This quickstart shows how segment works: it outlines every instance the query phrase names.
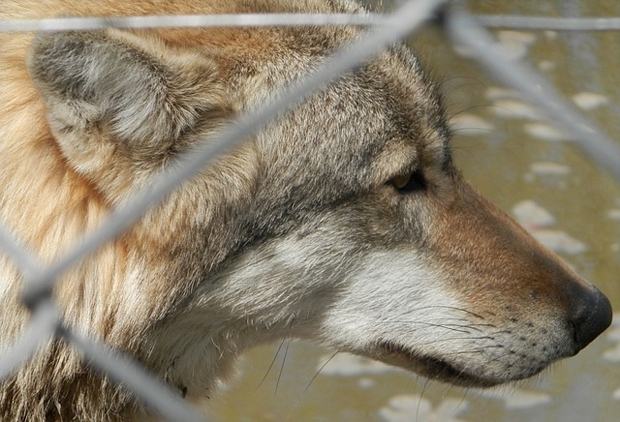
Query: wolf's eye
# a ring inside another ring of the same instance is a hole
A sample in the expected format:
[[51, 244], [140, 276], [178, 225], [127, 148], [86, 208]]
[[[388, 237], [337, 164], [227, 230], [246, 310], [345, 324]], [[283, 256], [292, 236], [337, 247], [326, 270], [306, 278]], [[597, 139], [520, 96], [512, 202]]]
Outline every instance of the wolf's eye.
[[426, 188], [426, 181], [421, 171], [416, 171], [409, 174], [396, 176], [389, 182], [398, 192], [403, 193], [407, 193], [422, 190]]

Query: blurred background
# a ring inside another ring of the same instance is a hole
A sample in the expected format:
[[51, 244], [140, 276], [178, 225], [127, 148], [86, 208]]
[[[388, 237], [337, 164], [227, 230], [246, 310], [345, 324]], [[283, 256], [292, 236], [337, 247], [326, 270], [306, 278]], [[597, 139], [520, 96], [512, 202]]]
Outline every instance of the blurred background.
[[[545, 244], [559, 254], [583, 276], [598, 286], [610, 299], [616, 312], [614, 326], [576, 357], [558, 363], [535, 379], [494, 390], [469, 390], [438, 384], [372, 361], [319, 348], [305, 342], [287, 341], [254, 350], [243, 356], [236, 381], [208, 401], [209, 415], [213, 421], [468, 421], [613, 422], [620, 413], [620, 184], [567, 141], [566, 136], [542, 118], [542, 113], [520, 98], [519, 94], [490, 79], [481, 68], [466, 58], [467, 52], [449, 42], [439, 27], [427, 26], [408, 41], [441, 86], [455, 135], [453, 143], [457, 165], [481, 192], [512, 215]], [[561, 94], [595, 122], [613, 139], [620, 139], [620, 31], [596, 32], [567, 32], [493, 29], [493, 33], [514, 58], [520, 58], [545, 75]], [[472, 13], [572, 17], [620, 17], [620, 3], [616, 0], [569, 0], [513, 1], [471, 0], [464, 2]], [[394, 5], [386, 0], [377, 7], [389, 10]]]

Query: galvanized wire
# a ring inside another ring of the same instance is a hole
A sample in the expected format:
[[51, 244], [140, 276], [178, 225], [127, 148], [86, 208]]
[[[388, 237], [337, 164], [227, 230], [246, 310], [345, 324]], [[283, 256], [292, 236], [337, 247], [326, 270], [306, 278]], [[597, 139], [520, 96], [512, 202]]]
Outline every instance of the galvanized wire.
[[43, 268], [26, 248], [17, 241], [0, 222], [0, 245], [2, 248], [0, 252], [4, 252], [17, 266], [21, 273], [25, 275], [33, 275], [43, 270]]
[[25, 31], [40, 31], [95, 30], [110, 28], [142, 29], [147, 28], [165, 28], [182, 27], [186, 28], [199, 27], [246, 27], [281, 26], [336, 25], [359, 25], [363, 26], [384, 24], [388, 22], [388, 18], [382, 14], [316, 14], [284, 13], [282, 14], [230, 14], [208, 15], [168, 15], [140, 16], [113, 18], [78, 17], [64, 18], [54, 18], [38, 20], [16, 20], [0, 22], [0, 32]]
[[501, 15], [476, 15], [475, 18], [479, 24], [491, 28], [515, 29], [524, 30], [543, 30], [566, 31], [615, 31], [620, 30], [620, 18], [605, 18], [597, 17], [582, 18], [551, 17], [529, 16]]
[[59, 334], [76, 347], [83, 353], [85, 360], [88, 364], [106, 374], [110, 379], [123, 385], [130, 390], [143, 401], [147, 408], [151, 409], [163, 417], [171, 421], [180, 421], [197, 422], [204, 421], [199, 412], [191, 406], [180, 400], [178, 395], [172, 392], [170, 388], [142, 367], [138, 365], [129, 358], [111, 349], [104, 344], [95, 342], [71, 331], [65, 327], [59, 328]]
[[55, 304], [49, 299], [38, 303], [36, 308], [33, 312], [30, 323], [23, 334], [16, 340], [11, 349], [4, 353], [0, 360], [0, 384], [30, 358], [38, 349], [42, 343], [56, 333], [59, 323]]
[[562, 98], [547, 79], [524, 63], [512, 60], [499, 43], [495, 41], [487, 31], [475, 22], [475, 18], [459, 7], [455, 7], [446, 15], [445, 26], [448, 35], [453, 41], [467, 47], [475, 60], [479, 62], [487, 72], [504, 83], [518, 90], [523, 95], [525, 99], [538, 106], [542, 113], [546, 114], [553, 124], [567, 134], [568, 139], [577, 146], [596, 163], [620, 181], [620, 145], [615, 141], [604, 135], [594, 122], [585, 117], [573, 106]]
[[[436, 17], [440, 7], [445, 5], [446, 0], [410, 0], [405, 2], [391, 15], [368, 14], [352, 15], [297, 14], [156, 16], [119, 18], [71, 18], [0, 22], [0, 32], [17, 31], [93, 30], [112, 27], [119, 28], [294, 25], [337, 25], [350, 24], [370, 27], [367, 35], [341, 50], [299, 83], [293, 84], [273, 101], [255, 112], [243, 117], [212, 139], [207, 140], [197, 149], [180, 157], [175, 163], [162, 172], [151, 187], [137, 194], [122, 204], [94, 234], [83, 238], [63, 257], [46, 268], [0, 224], [0, 247], [21, 272], [27, 283], [23, 299], [32, 311], [32, 318], [24, 333], [0, 359], [0, 381], [9, 376], [35, 352], [43, 341], [55, 335], [61, 336], [82, 352], [88, 363], [128, 388], [150, 408], [169, 420], [200, 421], [200, 415], [166, 386], [126, 356], [122, 356], [105, 345], [95, 342], [69, 330], [59, 319], [52, 296], [52, 288], [60, 275], [130, 227], [136, 220], [173, 190], [205, 166], [314, 92], [367, 60], [387, 46], [406, 36], [427, 21]], [[620, 148], [558, 95], [544, 79], [522, 65], [510, 62], [477, 21], [460, 9], [448, 8], [443, 10], [445, 28], [453, 39], [470, 47], [482, 65], [508, 84], [522, 90], [526, 96], [547, 110], [560, 127], [576, 135], [575, 142], [596, 162], [620, 180]], [[480, 20], [488, 25], [496, 25], [493, 20], [486, 17]]]

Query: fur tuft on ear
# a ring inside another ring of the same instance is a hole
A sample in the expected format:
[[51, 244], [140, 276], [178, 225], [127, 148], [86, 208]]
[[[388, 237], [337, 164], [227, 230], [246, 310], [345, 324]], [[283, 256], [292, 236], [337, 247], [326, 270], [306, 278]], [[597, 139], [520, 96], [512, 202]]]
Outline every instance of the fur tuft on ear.
[[77, 131], [86, 134], [92, 131], [98, 131], [134, 148], [145, 148], [153, 153], [167, 149], [180, 137], [195, 126], [199, 120], [210, 112], [223, 108], [223, 96], [217, 85], [217, 65], [204, 57], [189, 54], [177, 55], [161, 42], [114, 30], [103, 32], [71, 32], [39, 34], [34, 41], [28, 63], [31, 75], [47, 103], [52, 131], [61, 136], [68, 132]]

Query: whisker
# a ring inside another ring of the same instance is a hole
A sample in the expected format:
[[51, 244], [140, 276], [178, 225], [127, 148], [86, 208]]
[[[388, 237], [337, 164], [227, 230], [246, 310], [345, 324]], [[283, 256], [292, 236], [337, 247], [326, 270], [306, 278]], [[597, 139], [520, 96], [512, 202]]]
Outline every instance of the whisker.
[[417, 308], [418, 310], [439, 309], [446, 309], [458, 311], [462, 312], [475, 317], [477, 318], [484, 319], [483, 315], [478, 314], [466, 309], [452, 306], [448, 306], [435, 305], [431, 306], [428, 306]]
[[493, 338], [489, 336], [483, 336], [481, 337], [466, 337], [444, 338], [426, 342], [422, 345], [426, 346], [431, 345], [435, 345], [441, 343], [447, 343], [456, 341], [467, 340], [473, 340], [471, 341], [480, 340], [488, 340]]
[[416, 422], [420, 420], [420, 407], [423, 399], [423, 395], [424, 395], [430, 382], [430, 379], [426, 378], [422, 387], [422, 391], [420, 393], [419, 399], [418, 403], [416, 407], [416, 419], [415, 417]]
[[469, 392], [470, 388], [468, 387], [464, 387], [464, 391], [460, 401], [459, 402], [456, 409], [455, 410], [459, 407], [465, 403], [465, 400]]
[[311, 385], [318, 376], [320, 373], [329, 362], [339, 353], [341, 352], [337, 351], [336, 351], [323, 363], [307, 385], [302, 394], [302, 396], [306, 394]]
[[391, 323], [403, 323], [415, 325], [421, 325], [424, 327], [413, 327], [414, 330], [418, 329], [422, 329], [427, 327], [438, 328], [442, 328], [446, 330], [458, 332], [468, 334], [473, 331], [481, 333], [485, 331], [480, 328], [495, 328], [495, 326], [491, 324], [458, 324], [454, 323], [450, 324], [441, 324], [424, 321], [395, 320], [388, 320], [384, 322]]
[[[438, 83], [442, 93], [446, 94], [450, 91], [457, 91], [465, 87], [469, 87], [473, 86], [476, 87], [480, 86], [483, 88], [488, 88], [488, 83], [481, 79], [473, 76], [461, 75], [459, 76], [453, 76], [446, 78], [441, 79]], [[464, 80], [468, 82], [460, 82], [452, 84], [448, 84], [460, 80]]]
[[266, 372], [259, 383], [256, 388], [260, 388], [262, 384], [263, 384], [272, 368], [279, 354], [285, 340], [284, 338], [280, 343], [276, 352], [268, 367]]
[[277, 392], [281, 378], [283, 371], [283, 370], [288, 353], [290, 344], [290, 339], [287, 339], [286, 343], [287, 343], [282, 361], [282, 362], [278, 376], [274, 392], [274, 396], [277, 395]]
[[453, 134], [457, 134], [459, 132], [465, 132], [473, 130], [481, 132], [488, 132], [490, 133], [494, 131], [493, 129], [484, 128], [472, 127], [460, 127], [458, 128], [452, 128], [451, 131]]
[[[477, 354], [483, 352], [488, 349], [495, 348], [503, 348], [503, 346], [501, 345], [492, 345], [490, 346], [486, 346], [482, 348], [478, 348], [469, 350], [464, 350], [447, 353], [443, 354], [443, 357], [451, 356], [455, 356], [469, 354]], [[508, 355], [506, 354], [493, 359], [499, 359], [503, 356]]]
[[448, 117], [448, 121], [457, 116], [463, 113], [472, 111], [473, 110], [480, 108], [488, 108], [493, 107], [496, 105], [489, 103], [487, 104], [482, 104], [469, 106], [449, 115]]

